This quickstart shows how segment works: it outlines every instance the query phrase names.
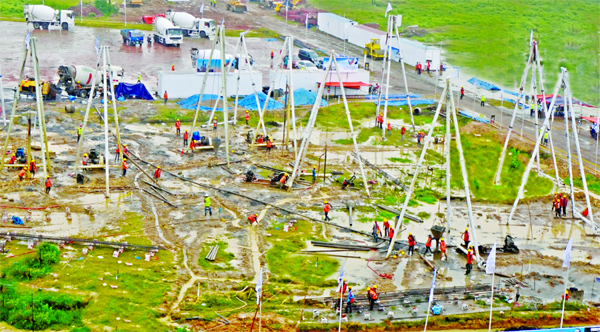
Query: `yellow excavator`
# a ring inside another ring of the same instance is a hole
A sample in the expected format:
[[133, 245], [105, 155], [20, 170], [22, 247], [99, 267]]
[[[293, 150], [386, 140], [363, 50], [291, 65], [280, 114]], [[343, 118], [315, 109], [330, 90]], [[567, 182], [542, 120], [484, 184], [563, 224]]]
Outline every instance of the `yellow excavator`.
[[227, 0], [227, 10], [234, 12], [242, 13], [247, 12], [247, 8], [246, 4], [243, 3], [238, 0]]
[[385, 50], [382, 50], [380, 44], [380, 40], [376, 38], [372, 38], [370, 43], [369, 43], [365, 45], [364, 54], [370, 57], [375, 60], [380, 59], [384, 59], [385, 55]]
[[[48, 81], [41, 82], [42, 91], [42, 96], [43, 100], [54, 100], [57, 94], [60, 94], [60, 89], [55, 86], [55, 85]], [[20, 93], [31, 96], [35, 96], [36, 90], [36, 86], [34, 78], [30, 77], [26, 77], [26, 78], [22, 80], [20, 87]]]

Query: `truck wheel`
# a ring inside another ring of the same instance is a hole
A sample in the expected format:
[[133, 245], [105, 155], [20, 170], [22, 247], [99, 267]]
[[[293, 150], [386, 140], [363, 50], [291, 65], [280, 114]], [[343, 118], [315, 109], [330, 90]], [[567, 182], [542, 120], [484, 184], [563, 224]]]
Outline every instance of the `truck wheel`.
[[39, 23], [35, 22], [33, 24], [34, 29], [39, 29], [40, 25]]
[[62, 29], [65, 30], [69, 30], [69, 28], [68, 23], [64, 22], [62, 24]]
[[86, 98], [88, 97], [88, 92], [85, 90], [81, 90], [79, 94], [81, 96], [79, 97]]
[[204, 31], [200, 31], [200, 37], [202, 38], [206, 38], [207, 36], [206, 32]]
[[44, 29], [48, 29], [49, 25], [48, 23], [42, 23], [42, 28]]

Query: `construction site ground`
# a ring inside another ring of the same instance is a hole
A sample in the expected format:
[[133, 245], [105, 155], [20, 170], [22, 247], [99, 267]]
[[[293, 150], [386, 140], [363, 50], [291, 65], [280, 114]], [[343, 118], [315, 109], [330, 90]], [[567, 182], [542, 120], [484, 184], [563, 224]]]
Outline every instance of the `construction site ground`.
[[[406, 256], [406, 247], [400, 243], [395, 258], [385, 259], [385, 250], [301, 253], [321, 249], [310, 242], [315, 241], [386, 247], [385, 241], [373, 242], [371, 238], [335, 225], [371, 234], [373, 222], [396, 217], [376, 204], [400, 210], [404, 198], [402, 189], [379, 175], [373, 168], [366, 168], [366, 179], [379, 182], [370, 186], [371, 198], [366, 195], [341, 107], [335, 99], [321, 112], [302, 168], [309, 174], [314, 165], [321, 172], [316, 183], [307, 175], [290, 192], [261, 182], [246, 183], [243, 176], [250, 168], [264, 181], [273, 174], [260, 166], [290, 171], [295, 148], [276, 146], [269, 155], [262, 147], [251, 151], [245, 140], [247, 131], [256, 129], [257, 113], [252, 111], [250, 125], [246, 127], [240, 110], [236, 126], [230, 127], [229, 168], [223, 145], [216, 153], [212, 150], [181, 153], [182, 138], [175, 135], [174, 122], [180, 117], [183, 129], [189, 129], [194, 111], [184, 110], [173, 103], [128, 100], [118, 104], [121, 138], [133, 153], [128, 174], [124, 178], [118, 165], [110, 170], [110, 198], [105, 197], [104, 170], [87, 170], [88, 183], [77, 184], [75, 178], [76, 129], [83, 120], [85, 100], [46, 103], [49, 149], [57, 155], [52, 161], [52, 193], [45, 195], [40, 149], [33, 150], [39, 167], [37, 178], [18, 181], [16, 169], [5, 169], [5, 181], [0, 183], [1, 214], [29, 219], [22, 225], [0, 222], [0, 231], [161, 246], [161, 250], [147, 262], [144, 250], [127, 250], [116, 259], [111, 248], [100, 246], [83, 255], [81, 245], [68, 244], [61, 251], [61, 261], [44, 277], [27, 281], [8, 280], [28, 291], [74, 295], [86, 301], [78, 324], [49, 329], [65, 331], [85, 325], [93, 331], [166, 331], [185, 326], [195, 331], [248, 331], [256, 310], [255, 285], [263, 268], [264, 288], [261, 321], [263, 331], [333, 331], [337, 325], [333, 305], [340, 268], [345, 260], [345, 279], [363, 299], [366, 287], [377, 284], [380, 293], [391, 295], [381, 301], [384, 310], [371, 312], [372, 321], [365, 321], [362, 313], [350, 315], [343, 328], [354, 331], [421, 330], [427, 309], [432, 270], [424, 260], [438, 268], [437, 289], [461, 289], [435, 298], [444, 306], [443, 316], [429, 318], [430, 329], [452, 331], [486, 329], [489, 291], [476, 291], [477, 287], [491, 284], [491, 276], [478, 268], [465, 277], [465, 257], [454, 251], [468, 222], [456, 146], [452, 139], [452, 200], [451, 229], [444, 235], [450, 245], [448, 260], [441, 261], [438, 253], [429, 257]], [[510, 112], [493, 126], [461, 119], [461, 135], [471, 148], [465, 151], [471, 183], [475, 229], [480, 244], [503, 246], [505, 235], [512, 235], [521, 253], [498, 255], [493, 328], [558, 326], [560, 319], [560, 297], [564, 290], [563, 250], [569, 238], [573, 238], [573, 253], [568, 286], [584, 290], [583, 301], [570, 301], [565, 321], [568, 326], [599, 324], [598, 291], [592, 292], [594, 278], [600, 275], [600, 242], [583, 221], [571, 218], [556, 218], [550, 209], [553, 193], [568, 191], [543, 177], [532, 176], [524, 198], [510, 224], [506, 219], [532, 146], [533, 120], [526, 118], [523, 138], [512, 138], [508, 159], [516, 158], [516, 168], [505, 167], [502, 187], [494, 189], [492, 181]], [[95, 36], [110, 47], [113, 64], [125, 67], [126, 81], [135, 82], [138, 73], [153, 92], [159, 70], [191, 70], [189, 47], [210, 48], [209, 40], [187, 38], [180, 49], [159, 46], [124, 47], [118, 30], [81, 27], [68, 32], [35, 30], [43, 80], [57, 79], [56, 70], [59, 65], [78, 64], [93, 65]], [[404, 142], [395, 129], [385, 142], [374, 125], [375, 105], [355, 102], [350, 107], [359, 136], [361, 157], [408, 185], [422, 146], [417, 144], [406, 107], [389, 109], [391, 121], [395, 128], [406, 125], [410, 132]], [[400, 240], [405, 242], [408, 231], [417, 237], [419, 253], [433, 225], [446, 225], [444, 144], [433, 144], [408, 212], [424, 222], [404, 221]], [[230, 29], [266, 28], [281, 34], [294, 33], [303, 40], [304, 28], [291, 26], [251, 3], [248, 15], [226, 12], [223, 4], [207, 10], [205, 16], [219, 21], [223, 15]], [[5, 87], [15, 87], [23, 51], [24, 23], [0, 22], [7, 45], [0, 50]], [[279, 50], [283, 41], [269, 38], [249, 38], [247, 46], [264, 78], [268, 77], [270, 49]], [[10, 152], [26, 145], [26, 112], [37, 107], [32, 99], [19, 100], [15, 129], [8, 144]], [[103, 123], [92, 107], [83, 146], [105, 154]], [[0, 259], [2, 270], [33, 255], [27, 241], [13, 239]], [[418, 76], [408, 70], [410, 92], [434, 97], [434, 78]], [[283, 141], [283, 112], [268, 111], [269, 133], [278, 143]], [[307, 40], [319, 48], [342, 50], [341, 42], [312, 30]], [[151, 174], [159, 164], [164, 172], [158, 184], [167, 191], [153, 191], [141, 169]], [[580, 137], [587, 168], [593, 171], [594, 145], [588, 137]], [[128, 18], [165, 12], [158, 4], [128, 11]], [[429, 130], [433, 111], [427, 110], [417, 120], [420, 129]], [[309, 107], [296, 109], [300, 134], [308, 119]], [[404, 92], [399, 66], [394, 65], [394, 93]], [[323, 224], [323, 201], [332, 203], [332, 225]], [[541, 170], [554, 177], [550, 157], [542, 155]], [[340, 181], [356, 174], [356, 188], [343, 190]], [[216, 131], [199, 129], [204, 136], [225, 138], [221, 123]], [[212, 216], [204, 216], [204, 194], [212, 197]], [[471, 107], [484, 114], [498, 114], [500, 107]], [[592, 188], [592, 204], [596, 213], [600, 199], [599, 188]], [[214, 245], [220, 248], [214, 263], [204, 259]], [[560, 178], [568, 177], [565, 159], [558, 159]], [[325, 146], [327, 150], [327, 173], [342, 172], [323, 180]], [[108, 160], [113, 164], [116, 142], [111, 136]], [[201, 2], [190, 1], [190, 9], [183, 4], [172, 5], [197, 11]], [[251, 227], [246, 218], [256, 212], [259, 224]], [[520, 287], [521, 303], [512, 305], [518, 283]], [[38, 129], [32, 131], [34, 148], [40, 145]], [[347, 202], [355, 203], [351, 225]], [[440, 139], [446, 131], [442, 124], [434, 132]], [[578, 205], [583, 205], [583, 191], [577, 188]], [[65, 105], [77, 108], [74, 114], [65, 113]], [[346, 45], [348, 52], [358, 53], [357, 47]], [[226, 45], [233, 48], [235, 37], [229, 37]], [[556, 145], [563, 150], [566, 144], [557, 139]], [[204, 123], [209, 117], [203, 112], [199, 122]], [[378, 81], [381, 73], [373, 72], [372, 79]], [[11, 331], [12, 327], [0, 324], [2, 330]], [[417, 296], [404, 294], [419, 289]]]

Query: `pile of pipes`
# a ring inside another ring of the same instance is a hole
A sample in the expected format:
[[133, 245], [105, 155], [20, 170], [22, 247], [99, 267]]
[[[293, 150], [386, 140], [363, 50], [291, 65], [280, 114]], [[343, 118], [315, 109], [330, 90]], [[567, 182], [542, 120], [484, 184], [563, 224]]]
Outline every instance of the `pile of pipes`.
[[220, 246], [216, 245], [210, 249], [206, 257], [204, 258], [207, 260], [212, 261], [216, 260], [215, 259]]

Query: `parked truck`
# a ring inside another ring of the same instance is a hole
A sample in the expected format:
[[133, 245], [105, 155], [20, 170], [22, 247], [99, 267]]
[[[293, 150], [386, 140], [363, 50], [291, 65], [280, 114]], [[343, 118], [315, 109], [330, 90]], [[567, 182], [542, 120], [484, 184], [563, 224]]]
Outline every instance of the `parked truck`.
[[[69, 66], [60, 66], [58, 70], [59, 80], [57, 86], [60, 88], [64, 88], [66, 92], [70, 95], [78, 96], [84, 98], [88, 97], [91, 91], [95, 69], [86, 66], [78, 65], [73, 65]], [[113, 80], [111, 84], [116, 85], [122, 82], [124, 74], [123, 68], [116, 66], [111, 66]], [[94, 91], [94, 95], [98, 92], [102, 91], [103, 87], [103, 81], [101, 73], [95, 77], [96, 85], [96, 91]]]
[[35, 29], [41, 28], [46, 29], [50, 27], [59, 27], [64, 30], [68, 30], [73, 27], [74, 27], [75, 23], [72, 10], [56, 10], [48, 6], [42, 5], [24, 5], [24, 16], [27, 23], [32, 23]]
[[167, 46], [173, 45], [174, 46], [180, 46], [182, 42], [183, 37], [183, 33], [181, 28], [174, 25], [169, 19], [161, 17], [156, 17], [154, 24], [154, 41]]
[[190, 37], [198, 37], [207, 38], [210, 36], [215, 34], [216, 27], [214, 19], [209, 19], [197, 18], [190, 14], [183, 12], [175, 12], [170, 10], [166, 12], [166, 15], [164, 16], [176, 26], [180, 27], [183, 33], [183, 36]]
[[122, 28], [121, 33], [123, 39], [123, 43], [128, 44], [126, 45], [131, 46], [142, 45], [144, 41], [144, 35], [141, 30], [135, 29], [123, 29]]

